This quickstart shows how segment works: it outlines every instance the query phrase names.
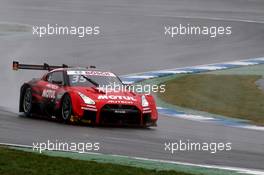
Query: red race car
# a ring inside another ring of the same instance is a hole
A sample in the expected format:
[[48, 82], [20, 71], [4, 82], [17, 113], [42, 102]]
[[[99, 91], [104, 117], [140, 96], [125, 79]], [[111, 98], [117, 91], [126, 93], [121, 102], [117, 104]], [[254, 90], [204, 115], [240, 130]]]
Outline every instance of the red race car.
[[156, 107], [155, 101], [152, 95], [141, 94], [126, 90], [123, 88], [116, 89], [110, 88], [113, 84], [117, 87], [124, 86], [119, 78], [114, 73], [105, 71], [95, 70], [95, 67], [85, 68], [80, 68], [68, 67], [67, 65], [57, 66], [51, 66], [45, 63], [44, 65], [33, 65], [19, 64], [19, 62], [13, 62], [13, 70], [25, 69], [38, 70], [45, 70], [49, 71], [41, 79], [33, 79], [30, 81], [23, 84], [20, 91], [19, 112], [23, 112], [27, 116], [37, 115], [46, 116], [58, 119], [64, 122], [83, 122], [96, 125], [120, 125], [139, 126], [146, 127], [155, 126], [158, 119], [158, 115]]

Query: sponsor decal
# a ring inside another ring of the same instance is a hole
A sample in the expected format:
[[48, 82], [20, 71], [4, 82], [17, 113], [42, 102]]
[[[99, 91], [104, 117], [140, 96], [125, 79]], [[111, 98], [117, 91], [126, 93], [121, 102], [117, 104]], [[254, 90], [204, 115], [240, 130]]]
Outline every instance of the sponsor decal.
[[55, 99], [55, 95], [56, 91], [55, 90], [45, 89], [44, 89], [42, 93], [42, 96], [46, 98], [48, 98]]
[[46, 87], [56, 90], [59, 88], [57, 85], [51, 84], [47, 84]]
[[130, 96], [125, 96], [111, 95], [99, 95], [98, 98], [98, 100], [120, 100], [133, 101], [137, 101], [134, 97]]
[[83, 75], [88, 76], [86, 75], [95, 76], [106, 76], [115, 77], [115, 76], [114, 74], [110, 72], [94, 71], [67, 71], [67, 74], [70, 75]]
[[116, 104], [133, 104], [133, 102], [132, 101], [128, 101], [114, 100], [110, 100], [108, 101], [107, 102], [107, 103]]

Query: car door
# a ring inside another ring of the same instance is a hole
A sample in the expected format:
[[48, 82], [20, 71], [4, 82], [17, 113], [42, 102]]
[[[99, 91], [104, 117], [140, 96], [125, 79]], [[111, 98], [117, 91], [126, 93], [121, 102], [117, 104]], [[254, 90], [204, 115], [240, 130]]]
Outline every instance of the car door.
[[43, 87], [42, 94], [43, 99], [44, 103], [44, 111], [49, 115], [53, 115], [55, 107], [56, 107], [56, 99], [57, 95], [64, 87], [65, 82], [64, 81], [64, 75], [63, 71], [59, 71], [61, 70], [57, 71], [51, 72], [47, 75], [46, 80], [47, 84]]

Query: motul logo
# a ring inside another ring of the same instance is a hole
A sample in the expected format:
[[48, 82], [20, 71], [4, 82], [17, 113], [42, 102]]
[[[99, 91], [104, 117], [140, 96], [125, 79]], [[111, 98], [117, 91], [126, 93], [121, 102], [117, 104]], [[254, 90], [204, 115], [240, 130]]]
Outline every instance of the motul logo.
[[137, 100], [133, 97], [129, 96], [123, 96], [109, 95], [110, 96], [106, 95], [100, 95], [99, 97], [98, 95], [98, 100], [124, 100], [131, 101], [135, 101]]

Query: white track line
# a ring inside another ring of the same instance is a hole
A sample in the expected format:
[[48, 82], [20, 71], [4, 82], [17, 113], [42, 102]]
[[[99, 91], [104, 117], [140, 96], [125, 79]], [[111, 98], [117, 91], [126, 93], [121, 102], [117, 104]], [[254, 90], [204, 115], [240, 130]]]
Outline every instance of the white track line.
[[[189, 166], [206, 168], [211, 169], [217, 169], [222, 170], [233, 171], [237, 173], [245, 174], [258, 175], [262, 175], [264, 174], [264, 170], [251, 169], [234, 167], [224, 166], [213, 165], [201, 164], [185, 163], [187, 162], [172, 161], [166, 160], [152, 159], [139, 157], [129, 156], [120, 155], [110, 154], [97, 153], [91, 152], [86, 152], [82, 154], [89, 154], [107, 156], [111, 156], [115, 157], [126, 158], [144, 161], [149, 161], [161, 163], [165, 163], [178, 165]], [[17, 147], [24, 148], [33, 148], [32, 146], [20, 144], [2, 143], [0, 143], [0, 145]], [[73, 151], [63, 151], [66, 152], [77, 153], [79, 152]]]
[[229, 19], [227, 18], [215, 17], [199, 16], [183, 16], [179, 15], [175, 16], [169, 15], [149, 15], [147, 16], [159, 17], [163, 17], [176, 18], [189, 19], [193, 19], [210, 20], [219, 21], [240, 22], [249, 23], [264, 24], [264, 21], [251, 20], [247, 19], [230, 18]]
[[259, 63], [253, 62], [247, 62], [239, 61], [236, 61], [232, 62], [227, 62], [223, 64], [237, 65], [240, 66], [245, 66], [256, 65]]

